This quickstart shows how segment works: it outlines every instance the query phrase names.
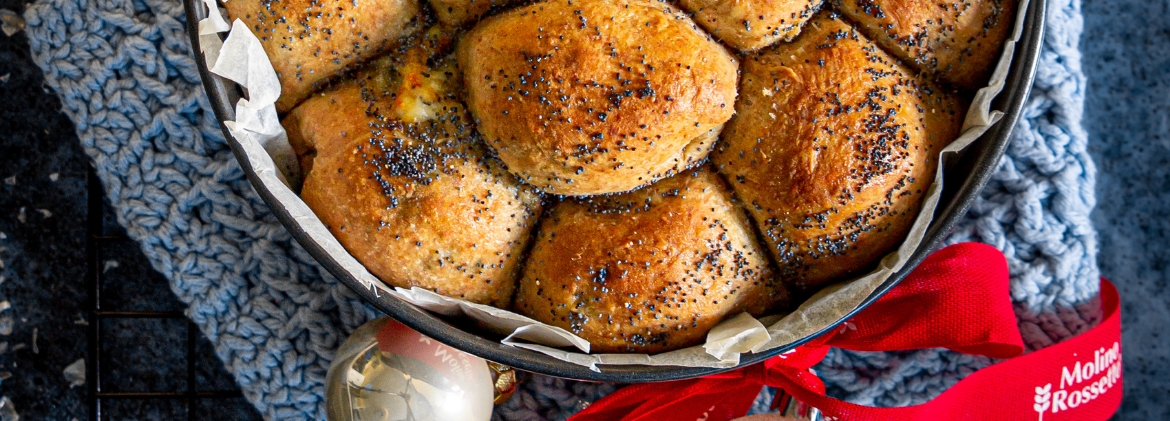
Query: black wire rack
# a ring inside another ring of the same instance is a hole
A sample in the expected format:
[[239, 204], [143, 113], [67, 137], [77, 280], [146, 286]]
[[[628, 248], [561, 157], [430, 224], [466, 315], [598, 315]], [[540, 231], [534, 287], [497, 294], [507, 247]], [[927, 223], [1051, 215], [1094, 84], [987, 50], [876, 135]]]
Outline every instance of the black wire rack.
[[[197, 327], [180, 311], [127, 311], [103, 307], [102, 292], [104, 273], [102, 261], [103, 248], [115, 242], [128, 240], [124, 235], [110, 235], [104, 232], [103, 225], [106, 210], [103, 204], [103, 190], [95, 175], [91, 171], [87, 181], [88, 200], [87, 204], [86, 251], [87, 268], [85, 278], [86, 286], [89, 293], [87, 306], [88, 318], [86, 372], [87, 402], [90, 421], [100, 421], [110, 418], [108, 414], [104, 414], [103, 401], [125, 399], [148, 400], [186, 400], [186, 419], [193, 421], [199, 418], [195, 409], [198, 400], [208, 398], [231, 398], [243, 396], [239, 390], [199, 390], [197, 379], [196, 348], [200, 333]], [[103, 320], [130, 319], [181, 320], [186, 328], [186, 386], [171, 390], [136, 392], [109, 391], [111, 385], [103, 384], [103, 364], [110, 364], [103, 352]]]

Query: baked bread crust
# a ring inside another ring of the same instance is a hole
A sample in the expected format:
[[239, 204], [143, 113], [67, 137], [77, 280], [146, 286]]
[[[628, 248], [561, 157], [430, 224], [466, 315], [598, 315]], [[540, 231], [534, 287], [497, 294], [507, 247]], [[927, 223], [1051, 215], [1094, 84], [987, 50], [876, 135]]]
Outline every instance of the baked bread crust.
[[940, 149], [957, 137], [962, 115], [958, 99], [916, 76], [850, 26], [825, 12], [813, 19], [795, 42], [766, 50], [745, 59], [740, 100], [735, 117], [728, 124], [713, 159], [757, 223], [786, 283], [806, 291], [871, 267], [875, 261], [901, 243], [917, 215], [934, 175]]
[[778, 283], [742, 209], [735, 203], [725, 183], [710, 169], [702, 167], [660, 181], [648, 187], [625, 194], [584, 199], [571, 198], [552, 206], [542, 221], [515, 300], [515, 311], [548, 324], [565, 328], [592, 343], [591, 352], [659, 352], [702, 343], [710, 329], [724, 319], [744, 311], [758, 316], [774, 309], [788, 297]]
[[286, 113], [318, 89], [323, 82], [365, 59], [371, 58], [393, 46], [398, 39], [417, 31], [423, 27], [418, 0], [355, 1], [351, 0], [233, 0], [223, 2], [230, 18], [243, 21], [259, 39], [281, 83], [281, 94], [276, 104], [277, 112]]
[[932, 76], [949, 82], [963, 89], [973, 90], [985, 86], [1012, 26], [1018, 5], [1016, 0], [947, 0], [942, 2], [891, 0], [834, 0], [841, 13], [859, 24], [859, 29], [895, 56]]
[[440, 22], [447, 25], [454, 26], [463, 26], [478, 20], [487, 13], [494, 7], [510, 4], [518, 0], [429, 0]]
[[[832, 10], [849, 10], [849, 16], [817, 10], [820, 1], [746, 0], [678, 0], [699, 22], [662, 0], [549, 0], [497, 13], [494, 7], [519, 0], [430, 0], [440, 24], [423, 31], [417, 3], [398, 36], [353, 48], [395, 50], [353, 72], [347, 66], [365, 52], [339, 61], [346, 78], [301, 103], [282, 120], [307, 176], [301, 196], [349, 252], [388, 285], [425, 288], [447, 296], [514, 310], [542, 322], [567, 329], [592, 343], [592, 352], [657, 353], [702, 343], [713, 326], [735, 314], [770, 315], [829, 283], [861, 274], [905, 240], [936, 172], [939, 151], [958, 136], [966, 103], [955, 90], [931, 82], [932, 77], [949, 87], [979, 86], [986, 78], [1016, 7], [1010, 0], [977, 0], [944, 6], [885, 0], [838, 0]], [[490, 11], [493, 15], [456, 39], [457, 29]], [[738, 59], [699, 26], [746, 53]], [[296, 49], [316, 48], [320, 40], [307, 38]], [[357, 22], [394, 19], [345, 16]]]
[[679, 0], [680, 7], [693, 14], [695, 21], [717, 38], [742, 51], [754, 51], [779, 41], [790, 41], [798, 35], [804, 23], [815, 14], [822, 4], [822, 0]]
[[327, 92], [311, 97], [291, 112], [283, 121], [291, 142], [306, 164], [307, 174], [301, 196], [342, 245], [372, 273], [392, 286], [425, 288], [447, 296], [507, 308], [512, 298], [523, 255], [542, 205], [540, 195], [508, 173], [475, 136], [465, 110], [452, 93], [426, 98], [428, 109], [438, 109], [435, 115], [414, 123], [404, 123], [399, 111], [412, 95], [429, 95], [411, 90], [413, 77], [442, 79], [438, 89], [442, 92], [449, 81], [459, 82], [453, 64], [395, 76], [386, 76], [390, 69], [411, 69], [429, 58], [407, 52], [405, 60], [388, 64], [383, 59], [355, 79], [339, 83]]
[[511, 172], [544, 191], [562, 195], [591, 195], [629, 191], [696, 164], [710, 152], [684, 153], [692, 141], [721, 125], [732, 116], [736, 94], [737, 61], [728, 51], [700, 30], [689, 17], [663, 1], [647, 0], [589, 1], [551, 0], [512, 10], [483, 20], [460, 41], [458, 55], [465, 76], [469, 107], [482, 134]]

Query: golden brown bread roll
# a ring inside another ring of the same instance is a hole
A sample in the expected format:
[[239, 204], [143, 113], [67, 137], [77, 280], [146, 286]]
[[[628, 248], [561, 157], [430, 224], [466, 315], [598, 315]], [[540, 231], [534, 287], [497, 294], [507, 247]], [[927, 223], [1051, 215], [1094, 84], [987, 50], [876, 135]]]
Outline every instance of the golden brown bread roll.
[[635, 352], [654, 353], [702, 343], [709, 329], [725, 318], [745, 311], [759, 316], [787, 298], [774, 279], [763, 251], [759, 248], [743, 211], [736, 205], [722, 180], [705, 166], [660, 181], [645, 188], [624, 194], [583, 199], [571, 198], [553, 206], [541, 222], [514, 304], [517, 311], [534, 319], [569, 330], [592, 343], [591, 352]]
[[901, 242], [917, 214], [936, 168], [938, 151], [957, 136], [964, 108], [953, 94], [940, 91], [916, 76], [847, 24], [823, 12], [807, 24], [801, 35], [791, 44], [783, 44], [745, 58], [740, 100], [735, 117], [729, 122], [712, 158], [758, 225], [766, 243], [778, 263], [781, 278], [799, 289], [812, 288], [871, 267], [881, 257]]
[[301, 195], [303, 199], [348, 251], [387, 284], [402, 287], [419, 286], [445, 295], [506, 308], [513, 294], [522, 256], [541, 208], [539, 195], [505, 170], [474, 137], [468, 114], [452, 92], [459, 79], [453, 58], [432, 69], [424, 64], [435, 56], [418, 53], [418, 49], [377, 62], [355, 80], [346, 81], [303, 102], [282, 121], [296, 150], [306, 159], [307, 175]]
[[277, 111], [285, 113], [313, 92], [321, 82], [366, 58], [370, 58], [393, 46], [396, 40], [421, 28], [421, 18], [418, 0], [394, 0], [367, 2], [359, 2], [348, 0], [231, 0], [223, 3], [230, 17], [244, 21], [259, 39], [280, 79], [281, 95], [276, 104]]
[[462, 26], [472, 22], [476, 21], [495, 6], [505, 5], [511, 3], [516, 0], [430, 0], [431, 5], [435, 11], [439, 21], [447, 25], [454, 26]]
[[883, 0], [835, 0], [838, 10], [859, 24], [861, 30], [891, 53], [934, 77], [940, 78], [964, 89], [976, 89], [985, 86], [1014, 20], [1018, 0], [955, 0], [933, 1]]
[[799, 34], [801, 27], [821, 6], [823, 0], [679, 0], [680, 6], [693, 14], [696, 21], [717, 38], [743, 51], [753, 51], [782, 40], [789, 41]]
[[682, 13], [663, 1], [647, 0], [584, 1], [552, 0], [512, 10], [483, 20], [460, 41], [458, 54], [468, 90], [468, 104], [480, 131], [512, 172], [531, 185], [561, 195], [586, 195], [629, 191], [697, 163], [710, 152], [687, 147], [724, 123], [733, 113], [737, 72], [737, 60]]

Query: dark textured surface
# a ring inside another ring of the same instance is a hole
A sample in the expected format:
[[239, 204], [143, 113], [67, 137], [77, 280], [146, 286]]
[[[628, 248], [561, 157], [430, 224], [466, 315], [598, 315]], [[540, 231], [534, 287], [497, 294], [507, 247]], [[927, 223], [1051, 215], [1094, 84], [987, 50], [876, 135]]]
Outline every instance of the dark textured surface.
[[1170, 181], [1170, 1], [1088, 0], [1083, 3], [1085, 29], [1081, 44], [1088, 83], [1084, 124], [1090, 136], [1089, 149], [1099, 170], [1097, 189], [1098, 206], [1091, 219], [1099, 232], [1101, 273], [1115, 282], [1122, 296], [1124, 387], [1125, 398], [1117, 419], [1134, 420], [1170, 420], [1170, 341], [1170, 303], [1167, 281], [1170, 276]]
[[[25, 419], [67, 419], [84, 416], [84, 388], [69, 388], [62, 374], [63, 367], [86, 355], [85, 326], [78, 324], [86, 297], [84, 286], [85, 229], [86, 207], [86, 161], [69, 120], [60, 113], [57, 98], [42, 88], [42, 73], [30, 62], [27, 43], [23, 33], [7, 38], [0, 32], [0, 78], [8, 74], [8, 81], [0, 83], [0, 179], [16, 176], [14, 186], [0, 180], [0, 231], [7, 238], [0, 239], [0, 280], [0, 300], [8, 300], [13, 307], [0, 315], [12, 316], [16, 324], [13, 333], [0, 339], [11, 347], [24, 343], [25, 349], [0, 354], [0, 370], [12, 372], [13, 377], [0, 383], [0, 395], [8, 395]], [[22, 3], [0, 0], [0, 8], [23, 10]], [[32, 347], [33, 329], [38, 331], [36, 354]], [[54, 172], [60, 176], [55, 182], [49, 178]], [[47, 210], [52, 216], [46, 217], [37, 209]]]
[[[1088, 0], [1084, 3], [1085, 35], [1081, 43], [1088, 82], [1085, 125], [1090, 135], [1090, 149], [1099, 169], [1097, 192], [1098, 206], [1092, 218], [1100, 232], [1102, 273], [1116, 282], [1122, 292], [1126, 373], [1125, 400], [1117, 419], [1136, 420], [1170, 419], [1170, 337], [1164, 327], [1170, 320], [1170, 293], [1165, 290], [1170, 269], [1170, 250], [1164, 245], [1170, 230], [1170, 76], [1170, 5], [1166, 2]], [[12, 335], [0, 338], [11, 346], [24, 342], [26, 349], [0, 354], [0, 371], [10, 371], [15, 376], [0, 383], [0, 395], [10, 396], [25, 420], [85, 420], [84, 388], [69, 388], [60, 371], [71, 362], [85, 355], [85, 326], [76, 323], [84, 312], [84, 241], [86, 161], [69, 121], [58, 112], [59, 102], [42, 88], [41, 72], [30, 62], [23, 33], [10, 38], [0, 34], [0, 76], [9, 75], [9, 81], [0, 83], [0, 179], [17, 175], [15, 187], [0, 181], [0, 230], [7, 238], [0, 239], [0, 277], [0, 300], [11, 301], [13, 308], [0, 315], [12, 315], [17, 323]], [[165, 379], [172, 369], [182, 371], [186, 357], [177, 349], [155, 349], [151, 346], [185, 347], [185, 335], [174, 331], [181, 322], [157, 322], [153, 325], [113, 326], [107, 352], [130, 365], [106, 368], [102, 375], [132, 381], [117, 387], [129, 390], [159, 390], [155, 386], [186, 386], [184, 379]], [[104, 305], [126, 310], [176, 310], [180, 305], [132, 242], [106, 248], [102, 259], [119, 263], [105, 272]], [[156, 401], [106, 401], [111, 419], [171, 419], [184, 417], [187, 409], [183, 399]], [[232, 381], [219, 364], [205, 339], [196, 344], [197, 389], [232, 388]], [[256, 419], [258, 414], [241, 398], [201, 400], [194, 409], [198, 419]], [[0, 8], [23, 11], [24, 0], [0, 0]], [[37, 327], [39, 355], [31, 349], [32, 329]], [[25, 208], [25, 222], [18, 221], [21, 207]], [[53, 215], [46, 218], [37, 209], [49, 210]], [[56, 183], [48, 178], [53, 172], [60, 175]], [[118, 232], [113, 220], [104, 225]], [[150, 371], [138, 367], [149, 362]]]
[[[86, 357], [87, 308], [86, 269], [87, 174], [90, 167], [69, 120], [59, 112], [60, 104], [54, 95], [42, 87], [42, 74], [29, 58], [27, 41], [22, 32], [10, 38], [0, 34], [0, 80], [0, 114], [0, 234], [0, 301], [8, 300], [13, 308], [0, 313], [0, 318], [11, 316], [16, 323], [11, 335], [0, 337], [10, 350], [0, 354], [0, 369], [13, 375], [0, 383], [0, 395], [9, 397], [24, 420], [87, 420], [86, 387], [70, 388], [61, 371], [75, 360]], [[183, 319], [116, 319], [104, 321], [102, 383], [105, 391], [187, 391], [186, 367], [187, 325]], [[102, 235], [122, 238], [104, 242], [98, 264], [103, 268], [102, 308], [109, 310], [182, 311], [182, 304], [173, 296], [165, 279], [151, 268], [136, 243], [127, 239], [115, 220], [104, 218]], [[188, 419], [186, 399], [138, 400], [104, 400], [105, 420], [159, 420]], [[235, 385], [213, 353], [211, 345], [200, 335], [195, 347], [196, 390], [235, 389]], [[259, 414], [242, 398], [200, 398], [193, 409], [196, 420], [259, 420]], [[23, 11], [24, 2], [0, 0], [0, 8]], [[37, 352], [33, 352], [33, 329], [37, 329]], [[15, 175], [14, 185], [3, 181]], [[21, 343], [25, 348], [11, 351]]]

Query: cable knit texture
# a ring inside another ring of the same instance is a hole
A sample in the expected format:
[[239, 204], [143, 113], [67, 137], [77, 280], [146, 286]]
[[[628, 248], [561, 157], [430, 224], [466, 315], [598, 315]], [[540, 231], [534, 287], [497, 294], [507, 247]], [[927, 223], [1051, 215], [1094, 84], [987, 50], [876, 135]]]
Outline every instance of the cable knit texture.
[[[374, 311], [324, 271], [287, 233], [252, 189], [225, 142], [204, 95], [185, 29], [182, 5], [176, 0], [38, 0], [25, 13], [32, 53], [71, 118], [122, 225], [141, 246], [155, 268], [169, 279], [174, 293], [188, 306], [187, 315], [198, 324], [247, 396], [268, 419], [323, 419], [323, 380], [334, 351], [347, 334], [374, 315]], [[1086, 136], [1080, 125], [1085, 83], [1077, 45], [1082, 23], [1078, 0], [1051, 0], [1044, 50], [1034, 91], [1008, 151], [993, 179], [949, 241], [980, 241], [999, 247], [1008, 257], [1021, 329], [1031, 350], [1050, 345], [1083, 330], [1097, 321], [1091, 300], [1097, 294], [1096, 239], [1088, 217], [1093, 206], [1094, 168], [1086, 151]], [[991, 360], [938, 350], [891, 353], [832, 352], [817, 369], [834, 395], [856, 402], [877, 405], [904, 405], [927, 400]], [[518, 395], [496, 411], [495, 420], [560, 420], [614, 389], [614, 385], [583, 383], [527, 374]], [[763, 411], [771, 390], [763, 391], [754, 412]]]

